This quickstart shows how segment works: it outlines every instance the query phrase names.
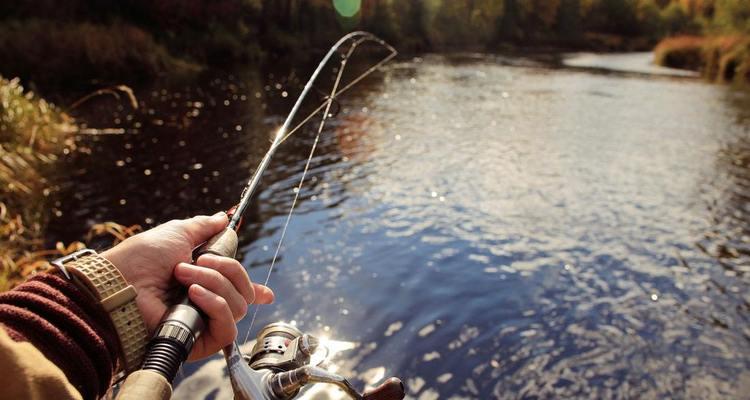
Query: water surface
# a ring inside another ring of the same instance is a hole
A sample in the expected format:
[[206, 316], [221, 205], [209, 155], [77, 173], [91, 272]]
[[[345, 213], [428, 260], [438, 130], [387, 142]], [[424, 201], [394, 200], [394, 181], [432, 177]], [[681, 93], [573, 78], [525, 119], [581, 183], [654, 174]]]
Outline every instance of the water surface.
[[[403, 378], [412, 399], [557, 398], [741, 398], [750, 394], [750, 342], [748, 274], [750, 270], [750, 95], [696, 80], [597, 73], [593, 71], [509, 66], [489, 58], [428, 57], [395, 63], [341, 101], [337, 115], [324, 133], [270, 283], [277, 296], [276, 304], [260, 308], [254, 330], [277, 319], [294, 323], [303, 330], [349, 343], [332, 361], [360, 387], [394, 374]], [[60, 180], [53, 230], [63, 240], [82, 234], [88, 224], [105, 219], [151, 226], [169, 219], [230, 207], [300, 87], [292, 74], [264, 70], [247, 75], [223, 75], [188, 86], [141, 89], [142, 110], [134, 113], [112, 105], [111, 111], [129, 134], [88, 138], [66, 161], [75, 176]], [[275, 158], [243, 233], [241, 258], [254, 280], [263, 282], [313, 136], [309, 129], [288, 141]], [[230, 397], [221, 360], [188, 365], [175, 392], [178, 398]], [[240, 324], [241, 340], [249, 326], [249, 317]], [[112, 124], [109, 115], [90, 124]], [[338, 397], [318, 391], [309, 398]]]

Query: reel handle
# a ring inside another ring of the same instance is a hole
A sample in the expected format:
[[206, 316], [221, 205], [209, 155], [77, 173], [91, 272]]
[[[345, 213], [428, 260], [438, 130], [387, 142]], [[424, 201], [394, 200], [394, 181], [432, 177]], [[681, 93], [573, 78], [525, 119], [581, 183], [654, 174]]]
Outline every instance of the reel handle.
[[172, 389], [171, 385], [164, 376], [157, 372], [146, 370], [139, 370], [130, 374], [121, 386], [116, 399], [119, 400], [170, 400], [172, 393]]
[[377, 387], [363, 394], [362, 400], [402, 400], [405, 396], [405, 391], [403, 383], [399, 378], [392, 377], [389, 378]]

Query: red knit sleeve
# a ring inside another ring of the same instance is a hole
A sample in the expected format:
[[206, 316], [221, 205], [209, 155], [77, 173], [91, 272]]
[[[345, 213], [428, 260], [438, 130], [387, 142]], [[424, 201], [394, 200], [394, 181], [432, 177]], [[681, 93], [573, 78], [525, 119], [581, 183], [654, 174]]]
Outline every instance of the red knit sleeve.
[[70, 282], [56, 273], [41, 273], [10, 291], [0, 294], [0, 322], [13, 340], [30, 342], [63, 371], [70, 382], [81, 394], [83, 398], [92, 399], [104, 395], [108, 390], [116, 367], [119, 344], [115, 331], [108, 316], [99, 304]]

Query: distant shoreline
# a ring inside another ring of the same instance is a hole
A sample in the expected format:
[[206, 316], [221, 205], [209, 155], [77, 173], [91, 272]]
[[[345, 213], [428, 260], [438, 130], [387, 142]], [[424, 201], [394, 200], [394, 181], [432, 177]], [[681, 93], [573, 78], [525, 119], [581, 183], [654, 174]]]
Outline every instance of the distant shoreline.
[[694, 71], [710, 81], [720, 83], [727, 83], [745, 86], [750, 85], [750, 35], [735, 35], [699, 36], [686, 35], [667, 38], [661, 41], [654, 50], [656, 64], [667, 67]]

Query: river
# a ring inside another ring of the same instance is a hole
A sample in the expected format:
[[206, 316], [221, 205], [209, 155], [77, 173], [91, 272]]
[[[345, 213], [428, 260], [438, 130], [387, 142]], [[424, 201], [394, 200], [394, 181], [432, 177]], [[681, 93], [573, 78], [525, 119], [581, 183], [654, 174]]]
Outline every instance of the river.
[[[750, 391], [750, 203], [750, 93], [693, 79], [510, 62], [493, 56], [426, 56], [392, 63], [342, 99], [322, 138], [269, 284], [278, 296], [274, 305], [260, 307], [251, 336], [266, 323], [284, 319], [302, 330], [337, 340], [341, 349], [331, 362], [359, 388], [395, 374], [404, 380], [410, 399], [563, 398], [748, 398]], [[50, 240], [78, 240], [91, 223], [106, 220], [149, 227], [170, 219], [231, 207], [298, 92], [301, 71], [267, 69], [236, 74], [216, 73], [193, 83], [167, 82], [135, 91], [142, 105], [138, 111], [104, 98], [81, 110], [91, 127], [121, 127], [125, 134], [84, 137], [61, 163]], [[311, 128], [289, 139], [274, 158], [243, 231], [239, 256], [255, 281], [263, 282], [314, 135]], [[219, 357], [183, 367], [176, 398], [232, 398]], [[336, 391], [314, 391], [307, 398], [338, 398]], [[239, 324], [241, 341], [248, 330], [250, 316]]]

